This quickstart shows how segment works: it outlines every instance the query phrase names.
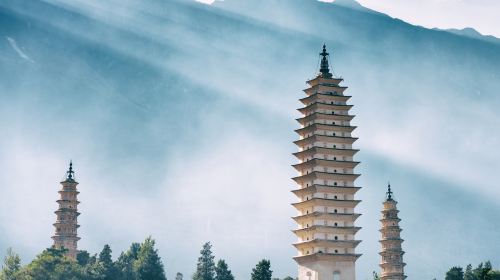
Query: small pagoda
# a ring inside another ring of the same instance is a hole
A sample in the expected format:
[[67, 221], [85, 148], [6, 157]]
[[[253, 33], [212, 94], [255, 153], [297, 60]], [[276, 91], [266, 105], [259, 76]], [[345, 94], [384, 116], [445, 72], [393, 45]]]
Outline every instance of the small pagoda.
[[77, 234], [77, 230], [79, 226], [77, 222], [77, 219], [80, 214], [77, 209], [79, 202], [77, 198], [78, 193], [77, 188], [78, 182], [75, 180], [72, 162], [70, 162], [69, 169], [66, 173], [67, 173], [65, 180], [61, 182], [62, 188], [59, 192], [60, 198], [57, 202], [59, 206], [57, 211], [55, 211], [57, 218], [56, 222], [53, 224], [55, 228], [55, 234], [52, 238], [54, 242], [54, 247], [59, 249], [63, 248], [67, 250], [66, 256], [73, 259], [76, 259], [77, 251], [77, 243], [80, 239]]
[[380, 265], [381, 269], [380, 280], [402, 280], [406, 278], [404, 274], [404, 268], [406, 264], [403, 261], [404, 252], [402, 249], [402, 245], [403, 239], [401, 239], [400, 234], [402, 230], [399, 225], [400, 219], [398, 218], [397, 201], [394, 199], [390, 184], [388, 184], [388, 190], [386, 194], [386, 199], [383, 204], [382, 217], [381, 221], [382, 227], [380, 231], [382, 236], [380, 242], [382, 246], [382, 249], [380, 253], [381, 257], [381, 261]]
[[297, 237], [297, 242], [293, 244], [297, 250], [297, 254], [294, 258], [298, 265], [298, 280], [355, 280], [355, 262], [361, 256], [354, 251], [360, 241], [354, 237], [360, 228], [354, 224], [359, 215], [354, 210], [360, 201], [355, 199], [355, 194], [360, 188], [353, 184], [360, 174], [354, 174], [354, 169], [359, 163], [352, 158], [359, 151], [353, 148], [353, 143], [358, 139], [351, 135], [355, 127], [350, 124], [354, 116], [348, 113], [352, 106], [346, 103], [351, 97], [344, 94], [347, 87], [339, 85], [344, 79], [333, 76], [329, 66], [329, 54], [323, 44], [320, 71], [314, 79], [307, 81], [309, 87], [304, 90], [306, 96], [299, 101], [305, 106], [297, 110], [303, 114], [298, 120], [302, 128], [296, 130], [300, 138], [294, 142], [300, 150], [294, 154], [300, 162], [293, 167], [298, 171], [298, 176], [293, 179], [299, 187], [292, 192], [298, 197], [298, 202], [293, 204], [297, 211], [297, 216], [293, 217], [298, 227], [293, 231]]

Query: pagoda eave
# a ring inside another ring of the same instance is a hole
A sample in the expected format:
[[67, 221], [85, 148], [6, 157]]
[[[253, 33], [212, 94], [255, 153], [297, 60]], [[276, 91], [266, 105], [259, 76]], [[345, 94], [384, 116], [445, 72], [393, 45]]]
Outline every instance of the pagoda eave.
[[353, 208], [357, 206], [361, 201], [362, 200], [345, 200], [335, 199], [313, 198], [315, 197], [311, 198], [311, 199], [291, 204], [298, 210], [301, 210], [308, 207], [320, 206], [325, 207], [323, 206], [330, 207], [351, 207]]
[[343, 79], [339, 77], [339, 78], [330, 77], [332, 78], [326, 78], [320, 75], [317, 75], [317, 76], [311, 79], [306, 81], [306, 83], [312, 86], [318, 85], [322, 85], [327, 84], [327, 85], [334, 84], [338, 87], [339, 83], [343, 81]]
[[296, 110], [304, 114], [308, 113], [309, 112], [322, 109], [325, 110], [347, 111], [348, 111], [353, 107], [352, 105], [336, 104], [335, 103], [331, 104], [326, 103], [317, 101]]
[[313, 158], [313, 159], [307, 161], [292, 165], [295, 169], [299, 171], [299, 172], [306, 168], [309, 168], [314, 167], [320, 165], [320, 166], [329, 167], [336, 168], [334, 167], [341, 168], [345, 168], [352, 169], [356, 167], [360, 162], [354, 161], [331, 160], [317, 158]]
[[338, 156], [354, 156], [360, 150], [356, 149], [348, 149], [334, 148], [330, 148], [314, 146], [314, 147], [297, 152], [293, 153], [293, 155], [300, 159], [303, 157], [313, 155], [317, 153], [325, 154], [329, 155]]
[[326, 124], [320, 123], [314, 123], [301, 128], [294, 131], [300, 135], [303, 135], [314, 131], [320, 129], [322, 129], [326, 131], [345, 132], [349, 132], [349, 133], [355, 130], [357, 126], [341, 125]]
[[361, 214], [355, 213], [340, 213], [320, 212], [313, 212], [308, 214], [292, 217], [295, 221], [299, 223], [305, 221], [306, 221], [312, 218], [319, 218], [328, 220], [332, 220], [347, 221], [353, 222], [358, 218], [362, 215]]
[[328, 172], [312, 171], [312, 172], [292, 178], [294, 181], [300, 184], [306, 181], [311, 181], [316, 179], [331, 180], [340, 180], [338, 181], [346, 180], [353, 181], [357, 179], [360, 175], [361, 174], [345, 173], [332, 173]]
[[296, 262], [300, 264], [304, 264], [312, 262], [325, 261], [356, 261], [363, 254], [344, 254], [322, 253], [312, 253], [314, 254], [310, 254], [301, 256], [296, 256], [292, 258], [296, 261]]
[[[341, 95], [337, 94], [333, 94], [319, 93], [317, 92], [300, 99], [298, 100], [307, 106], [308, 105], [315, 100], [319, 99], [320, 98], [327, 100], [339, 102], [347, 102], [352, 96]], [[306, 92], [307, 94], [307, 90], [303, 90]]]
[[298, 146], [302, 146], [308, 144], [314, 144], [314, 142], [320, 142], [318, 141], [329, 142], [334, 142], [340, 144], [353, 144], [359, 138], [351, 137], [334, 136], [324, 135], [315, 134], [313, 135], [296, 141], [292, 142]]
[[306, 194], [312, 194], [317, 192], [328, 193], [354, 194], [359, 190], [361, 189], [360, 187], [346, 186], [331, 186], [315, 184], [310, 186], [303, 188], [290, 191], [298, 196], [300, 196]]
[[318, 239], [314, 239], [312, 240], [304, 241], [292, 244], [292, 245], [298, 249], [309, 248], [307, 247], [316, 246], [323, 246], [325, 247], [334, 246], [338, 248], [355, 248], [362, 242], [359, 240], [340, 240]]
[[298, 234], [312, 232], [333, 233], [349, 233], [354, 234], [358, 232], [361, 228], [362, 227], [346, 226], [330, 226], [318, 225], [314, 225], [309, 227], [299, 229], [291, 230], [296, 234]]

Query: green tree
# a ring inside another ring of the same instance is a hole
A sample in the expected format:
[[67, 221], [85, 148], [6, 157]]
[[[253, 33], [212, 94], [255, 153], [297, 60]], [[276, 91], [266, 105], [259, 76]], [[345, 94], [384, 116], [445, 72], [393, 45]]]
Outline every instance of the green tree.
[[215, 270], [216, 273], [215, 280], [234, 280], [234, 276], [232, 274], [231, 270], [228, 269], [228, 266], [225, 261], [221, 259], [217, 263]]
[[373, 271], [372, 273], [373, 277], [373, 280], [380, 280], [380, 278], [377, 272]]
[[84, 279], [81, 269], [77, 262], [64, 256], [67, 251], [68, 250], [51, 248], [45, 250], [39, 255], [29, 264], [20, 271], [16, 280], [20, 279], [41, 280], [75, 280]]
[[282, 279], [284, 280], [295, 280], [295, 279], [289, 276], [286, 277]]
[[141, 245], [138, 243], [132, 243], [130, 247], [126, 252], [122, 252], [119, 257], [115, 265], [118, 271], [119, 275], [118, 279], [131, 280], [137, 279], [135, 273], [133, 266], [134, 262], [137, 260], [139, 252]]
[[18, 254], [15, 253], [12, 249], [13, 248], [8, 248], [7, 251], [2, 267], [2, 271], [0, 273], [0, 279], [3, 280], [16, 280], [15, 276], [18, 271], [20, 270], [21, 266], [21, 260]]
[[177, 272], [175, 279], [176, 280], [183, 280], [183, 274], [179, 272]]
[[99, 262], [103, 264], [103, 266], [107, 269], [111, 267], [112, 267], [113, 263], [111, 254], [112, 252], [112, 251], [109, 245], [105, 244], [101, 252], [99, 254], [99, 259], [98, 257]]
[[271, 268], [270, 261], [264, 259], [259, 262], [253, 270], [251, 276], [251, 280], [271, 280], [272, 276], [272, 271], [269, 269]]
[[468, 264], [464, 273], [464, 280], [477, 280], [472, 268], [472, 265], [470, 264]]
[[165, 274], [164, 267], [158, 254], [158, 252], [154, 247], [156, 242], [149, 236], [141, 245], [140, 249], [138, 252], [137, 258], [133, 265], [134, 269], [137, 279], [144, 280], [161, 280], [166, 279]]
[[119, 274], [112, 259], [112, 251], [109, 245], [106, 244], [103, 248], [101, 252], [100, 251], [98, 260], [100, 268], [102, 267], [102, 279], [107, 280], [114, 280], [118, 278]]
[[464, 273], [462, 267], [452, 267], [446, 274], [445, 280], [464, 280]]
[[498, 270], [492, 270], [489, 272], [489, 276], [491, 280], [500, 280], [500, 271]]
[[215, 274], [215, 269], [214, 256], [212, 255], [211, 246], [210, 242], [206, 242], [203, 246], [202, 250], [200, 252], [201, 256], [199, 257], [195, 274], [193, 276], [193, 280], [214, 280]]
[[90, 255], [87, 251], [83, 250], [79, 251], [78, 252], [76, 258], [77, 261], [80, 266], [85, 266], [89, 263], [90, 259]]
[[485, 264], [481, 263], [473, 270], [473, 274], [474, 274], [476, 280], [492, 280], [490, 279], [490, 275], [489, 273], [492, 269], [491, 263], [488, 260]]

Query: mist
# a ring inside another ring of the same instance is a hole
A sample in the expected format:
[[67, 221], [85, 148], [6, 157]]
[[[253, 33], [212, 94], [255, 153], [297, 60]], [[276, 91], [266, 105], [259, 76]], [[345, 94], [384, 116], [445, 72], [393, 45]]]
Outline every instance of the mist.
[[327, 43], [334, 73], [344, 78], [354, 108], [358, 154], [361, 191], [358, 198], [364, 200], [356, 210], [363, 214], [356, 223], [363, 228], [357, 236], [363, 241], [357, 249], [363, 255], [357, 263], [358, 279], [370, 279], [372, 270], [379, 271], [379, 213], [388, 180], [392, 183], [401, 213], [407, 276], [411, 278], [443, 278], [448, 267], [491, 260], [494, 267], [500, 266], [499, 245], [495, 240], [500, 228], [499, 149], [499, 133], [500, 45], [433, 30], [424, 29], [364, 8], [305, 0], [225, 1], [207, 5], [191, 1], [7, 1], [0, 2], [0, 125], [3, 136], [0, 142], [0, 255], [12, 246], [26, 262], [52, 243], [57, 193], [69, 160], [73, 160], [80, 191], [79, 248], [98, 253], [104, 244], [110, 244], [115, 257], [133, 241], [140, 241], [150, 234], [155, 238], [169, 278], [179, 272], [191, 277], [202, 243], [212, 241], [217, 258], [225, 258], [237, 279], [248, 279], [252, 268], [261, 258], [270, 258], [275, 277], [296, 276], [293, 228], [293, 175], [296, 121], [306, 80], [315, 75], [321, 44]]

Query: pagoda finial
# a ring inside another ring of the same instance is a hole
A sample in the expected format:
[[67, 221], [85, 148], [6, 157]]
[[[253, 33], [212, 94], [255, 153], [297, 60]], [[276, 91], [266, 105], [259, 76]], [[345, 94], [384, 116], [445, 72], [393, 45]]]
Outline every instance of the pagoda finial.
[[67, 172], [67, 179], [69, 180], [73, 180], [74, 178], [74, 173], [72, 165], [72, 161], [70, 159], [69, 170]]
[[392, 199], [393, 191], [392, 193], [390, 182], [388, 182], [388, 190], [386, 194], [387, 194], [387, 200], [394, 200]]
[[329, 54], [326, 50], [326, 44], [323, 44], [323, 48], [321, 53], [319, 54], [323, 57], [321, 58], [320, 71], [320, 75], [325, 78], [332, 78], [332, 74], [330, 73], [329, 66], [328, 57], [329, 59]]

